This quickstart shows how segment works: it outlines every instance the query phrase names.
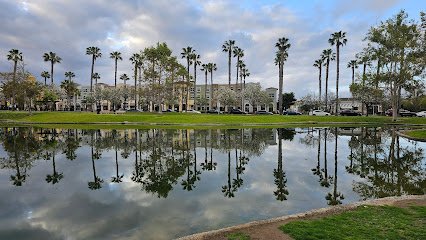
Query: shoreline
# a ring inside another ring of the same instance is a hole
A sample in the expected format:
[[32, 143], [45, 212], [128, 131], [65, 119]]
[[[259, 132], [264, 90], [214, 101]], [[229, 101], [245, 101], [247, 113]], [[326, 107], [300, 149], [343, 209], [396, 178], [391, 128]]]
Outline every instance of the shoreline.
[[[215, 239], [223, 239], [222, 236], [229, 233], [254, 228], [258, 228], [262, 227], [266, 225], [272, 225], [288, 223], [288, 222], [331, 215], [351, 210], [363, 205], [370, 205], [374, 206], [387, 205], [393, 205], [405, 201], [422, 201], [426, 202], [426, 195], [405, 195], [407, 196], [390, 197], [361, 201], [345, 205], [333, 206], [329, 207], [310, 210], [306, 212], [282, 216], [280, 217], [263, 220], [254, 221], [242, 224], [209, 231], [198, 233], [193, 234], [177, 238], [177, 240], [192, 240]], [[282, 239], [286, 239], [286, 235], [282, 232]]]

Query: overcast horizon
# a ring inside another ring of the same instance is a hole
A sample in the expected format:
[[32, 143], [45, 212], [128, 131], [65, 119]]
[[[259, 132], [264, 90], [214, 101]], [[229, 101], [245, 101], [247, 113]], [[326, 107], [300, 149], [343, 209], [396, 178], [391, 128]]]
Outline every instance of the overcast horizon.
[[[344, 97], [349, 96], [348, 86], [351, 80], [351, 70], [345, 67], [366, 44], [362, 40], [370, 28], [404, 10], [408, 13], [408, 18], [418, 21], [420, 11], [426, 11], [426, 0], [358, 0], [340, 1], [334, 0], [296, 1], [254, 0], [238, 1], [224, 0], [212, 1], [192, 0], [184, 1], [164, 0], [148, 1], [138, 0], [120, 1], [94, 0], [89, 2], [81, 0], [70, 1], [62, 0], [38, 0], [24, 1], [0, 0], [1, 35], [0, 42], [0, 72], [11, 71], [13, 66], [5, 57], [11, 48], [19, 49], [23, 54], [26, 69], [41, 81], [40, 73], [45, 70], [50, 71], [50, 63], [43, 61], [42, 54], [51, 51], [57, 53], [62, 59], [61, 64], [55, 64], [54, 74], [55, 84], [63, 80], [65, 71], [73, 71], [76, 75], [75, 81], [83, 85], [90, 85], [91, 56], [84, 55], [87, 47], [96, 46], [101, 49], [102, 57], [96, 61], [95, 69], [101, 76], [99, 82], [114, 84], [114, 60], [109, 58], [109, 52], [120, 51], [124, 60], [118, 63], [118, 74], [126, 73], [131, 76], [132, 68], [129, 59], [132, 54], [161, 42], [165, 42], [182, 64], [186, 66], [186, 60], [179, 58], [183, 47], [192, 46], [201, 57], [202, 63], [215, 62], [219, 68], [213, 75], [215, 83], [228, 83], [227, 53], [222, 52], [221, 46], [227, 40], [232, 39], [236, 41], [236, 45], [244, 50], [244, 60], [251, 75], [246, 80], [250, 82], [260, 82], [263, 88], [278, 87], [278, 68], [274, 63], [276, 49], [275, 44], [279, 37], [289, 38], [291, 45], [288, 58], [284, 67], [284, 92], [294, 92], [297, 98], [318, 93], [318, 70], [312, 66], [324, 48], [336, 49], [327, 43], [331, 33], [338, 31], [346, 31], [348, 42], [341, 50], [339, 96]], [[334, 61], [330, 66], [329, 91], [335, 93], [335, 73], [336, 65]], [[232, 82], [235, 82], [235, 69], [236, 59], [232, 58]], [[204, 83], [203, 76], [200, 71], [197, 75], [197, 83]]]

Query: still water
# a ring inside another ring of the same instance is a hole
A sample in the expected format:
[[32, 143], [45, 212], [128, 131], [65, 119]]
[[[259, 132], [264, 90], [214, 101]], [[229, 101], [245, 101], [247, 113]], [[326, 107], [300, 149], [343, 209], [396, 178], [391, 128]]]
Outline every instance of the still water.
[[143, 130], [97, 130], [18, 128], [0, 128], [0, 239], [171, 239], [181, 236], [247, 222], [301, 212], [330, 205], [345, 204], [361, 200], [399, 195], [426, 193], [426, 162], [424, 154], [426, 143], [411, 141], [398, 136], [396, 128], [298, 128], [294, 129], [170, 130], [155, 129]]

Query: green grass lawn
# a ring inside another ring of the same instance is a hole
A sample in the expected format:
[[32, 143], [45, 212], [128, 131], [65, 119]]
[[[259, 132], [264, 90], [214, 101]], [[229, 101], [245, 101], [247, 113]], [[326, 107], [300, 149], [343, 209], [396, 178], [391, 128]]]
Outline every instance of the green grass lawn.
[[[0, 113], [0, 120], [5, 121], [5, 120], [18, 122], [35, 123], [71, 124], [102, 123], [120, 124], [124, 122], [132, 123], [151, 124], [155, 124], [192, 125], [266, 125], [270, 124], [274, 125], [289, 124], [316, 124], [351, 123], [380, 124], [393, 123], [391, 117], [377, 116], [362, 117], [334, 116], [323, 116], [325, 117], [303, 115], [299, 116], [261, 115], [230, 115], [226, 114], [220, 115], [200, 114], [178, 113], [141, 113], [111, 114], [99, 114], [88, 112], [34, 112], [31, 116], [26, 112], [13, 112], [5, 111]], [[413, 118], [399, 118], [397, 123], [416, 124], [426, 124], [426, 118]]]
[[426, 239], [426, 207], [422, 206], [414, 206], [407, 208], [402, 208], [386, 206], [360, 206], [355, 210], [317, 220], [297, 221], [286, 224], [280, 227], [282, 231], [288, 234], [295, 239], [313, 240], [320, 239]]
[[403, 133], [411, 137], [416, 138], [422, 139], [426, 139], [426, 129], [419, 129], [421, 130], [417, 130], [407, 131]]

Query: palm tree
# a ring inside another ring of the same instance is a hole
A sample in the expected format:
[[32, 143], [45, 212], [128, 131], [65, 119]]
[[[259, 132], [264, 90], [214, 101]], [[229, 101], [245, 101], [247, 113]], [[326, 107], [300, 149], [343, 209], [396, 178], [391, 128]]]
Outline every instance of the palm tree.
[[187, 82], [188, 84], [187, 91], [186, 106], [186, 110], [189, 110], [189, 92], [190, 74], [190, 69], [189, 71], [190, 66], [192, 63], [192, 56], [195, 52], [196, 51], [189, 46], [185, 48], [182, 48], [181, 56], [182, 58], [186, 58], [187, 62]]
[[67, 77], [70, 82], [72, 82], [72, 78], [76, 76], [75, 75], [73, 72], [69, 71], [67, 72], [65, 72], [65, 77]]
[[354, 81], [355, 69], [358, 68], [358, 64], [357, 60], [350, 60], [347, 65], [347, 68], [351, 68], [352, 72], [352, 84], [354, 84]]
[[207, 82], [208, 68], [208, 64], [202, 64], [201, 67], [202, 65], [201, 72], [202, 70], [205, 74], [205, 86], [204, 93], [204, 97], [207, 98]]
[[87, 47], [86, 50], [86, 55], [92, 55], [91, 73], [91, 80], [90, 91], [92, 94], [93, 90], [93, 81], [94, 67], [95, 61], [96, 59], [101, 57], [102, 55], [100, 51], [100, 48], [92, 46], [93, 47]]
[[321, 95], [322, 93], [321, 88], [322, 84], [321, 81], [322, 71], [322, 67], [324, 60], [322, 58], [315, 60], [315, 61], [313, 65], [313, 66], [318, 68], [319, 70], [319, 101], [321, 101]]
[[122, 52], [115, 51], [110, 53], [110, 58], [113, 59], [114, 59], [115, 63], [115, 68], [114, 68], [115, 70], [114, 75], [115, 85], [114, 85], [116, 89], [117, 83], [117, 64], [118, 60], [122, 60], [121, 53]]
[[21, 52], [17, 49], [11, 49], [8, 54], [7, 56], [7, 60], [12, 61], [14, 62], [13, 79], [13, 81], [16, 81], [17, 64], [19, 61], [23, 61], [22, 52]]
[[[233, 50], [234, 57], [237, 57], [237, 64], [236, 68], [237, 66], [236, 77], [236, 85], [238, 84], [239, 70], [241, 69], [241, 65], [240, 60], [243, 56], [244, 58], [244, 50], [238, 47], [235, 47]], [[236, 91], [237, 89], [237, 85], [235, 90]]]
[[[61, 82], [60, 87], [60, 88], [64, 90], [67, 97], [67, 101], [68, 105], [70, 104], [71, 100], [70, 100], [72, 95], [73, 97], [77, 91], [78, 91], [76, 83], [73, 82], [70, 77], [70, 79], [65, 80]], [[70, 106], [68, 106], [69, 108], [70, 110]]]
[[324, 66], [326, 66], [325, 92], [325, 107], [327, 111], [328, 109], [328, 83], [329, 69], [330, 61], [336, 60], [335, 59], [335, 53], [333, 53], [331, 49], [326, 49], [322, 51], [321, 58], [324, 62], [325, 60]]
[[[128, 78], [127, 74], [124, 74], [120, 75], [120, 80], [124, 81], [124, 89], [125, 87], [124, 96], [124, 103], [126, 103], [127, 99], [127, 92], [126, 92], [127, 90], [126, 81], [129, 80], [129, 76]], [[124, 107], [126, 107], [125, 105]]]
[[[7, 57], [8, 60], [14, 62], [13, 79], [14, 83], [16, 80], [17, 65], [18, 61], [22, 61], [23, 59], [22, 54], [23, 53], [16, 49], [11, 49], [8, 54]], [[12, 96], [12, 100], [15, 101], [15, 91], [13, 91]], [[11, 104], [14, 104], [14, 102], [11, 102]], [[14, 107], [13, 109], [15, 109]]]
[[95, 80], [95, 85], [97, 85], [99, 79], [101, 78], [99, 73], [93, 73], [92, 78], [93, 79]]
[[[352, 84], [356, 83], [355, 82], [355, 78], [354, 80], [355, 74], [355, 68], [358, 68], [358, 64], [357, 60], [350, 60], [347, 65], [347, 68], [351, 68], [352, 72]], [[353, 94], [352, 97], [352, 108], [354, 104]]]
[[276, 56], [276, 63], [278, 63], [279, 69], [279, 96], [278, 94], [279, 100], [279, 112], [282, 116], [283, 110], [283, 101], [282, 97], [283, 85], [283, 69], [284, 63], [287, 59], [288, 55], [288, 51], [291, 45], [288, 38], [283, 37], [278, 39], [278, 41], [275, 45], [278, 49]]
[[198, 59], [200, 59], [200, 55], [196, 54], [195, 51], [194, 52], [191, 56], [191, 59], [194, 65], [194, 84], [193, 82], [194, 88], [194, 105], [195, 107], [196, 93], [195, 88], [196, 84], [197, 74], [196, 75], [197, 70], [197, 66], [201, 65], [201, 61]]
[[135, 109], [137, 109], [137, 79], [138, 73], [137, 73], [139, 65], [143, 64], [142, 63], [141, 59], [142, 55], [138, 53], [134, 53], [131, 58], [128, 59], [132, 62], [132, 63], [134, 66], [134, 84], [135, 82], [134, 89], [135, 90], [134, 93]]
[[208, 66], [208, 70], [210, 73], [210, 85], [211, 83], [210, 90], [210, 94], [209, 109], [212, 109], [213, 93], [213, 71], [216, 71], [217, 69], [216, 63], [208, 63], [207, 68]]
[[330, 39], [328, 40], [329, 42], [332, 46], [336, 45], [336, 54], [337, 56], [336, 61], [337, 65], [336, 72], [336, 106], [335, 113], [336, 117], [338, 115], [339, 103], [339, 87], [339, 68], [340, 46], [342, 46], [346, 44], [347, 42], [346, 36], [346, 32], [339, 31], [332, 34], [331, 35]]
[[224, 52], [228, 52], [228, 77], [229, 85], [230, 87], [231, 81], [231, 59], [232, 55], [231, 55], [235, 47], [235, 40], [228, 40], [227, 42], [226, 40], [222, 46], [222, 51]]
[[48, 174], [46, 177], [46, 182], [54, 184], [58, 183], [63, 177], [63, 173], [58, 173], [56, 170], [55, 158], [55, 154], [53, 154], [52, 159], [53, 170], [53, 174]]
[[50, 76], [49, 72], [45, 71], [44, 70], [41, 74], [41, 77], [45, 78], [44, 79], [44, 84], [46, 87], [47, 83], [47, 79], [51, 77]]
[[54, 79], [53, 71], [54, 67], [54, 64], [59, 63], [61, 63], [61, 59], [62, 60], [57, 54], [53, 52], [48, 52], [50, 53], [44, 53], [43, 58], [45, 62], [51, 62], [51, 73], [50, 71], [51, 79], [51, 85], [53, 85]]

